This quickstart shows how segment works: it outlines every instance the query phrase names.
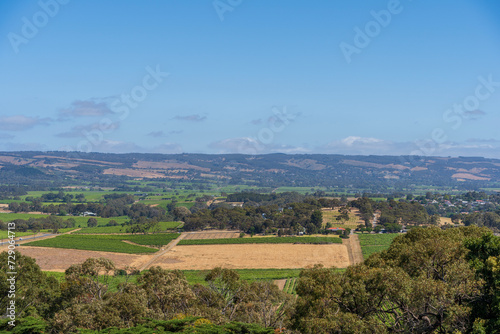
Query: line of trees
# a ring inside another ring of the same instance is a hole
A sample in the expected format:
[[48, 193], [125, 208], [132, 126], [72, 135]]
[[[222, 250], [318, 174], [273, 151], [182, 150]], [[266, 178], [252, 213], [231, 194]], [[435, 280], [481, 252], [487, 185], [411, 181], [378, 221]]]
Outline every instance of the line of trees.
[[98, 202], [78, 203], [80, 204], [69, 203], [42, 205], [40, 198], [33, 199], [31, 202], [13, 202], [9, 204], [8, 209], [14, 212], [20, 212], [39, 211], [45, 213], [57, 215], [65, 215], [69, 214], [77, 216], [86, 212], [92, 212], [101, 217], [105, 218], [123, 216], [128, 216], [132, 219], [139, 219], [140, 217], [155, 218], [159, 220], [167, 218], [167, 213], [165, 209], [161, 207], [153, 207], [140, 203], [135, 203], [135, 199], [132, 195], [122, 194], [112, 194], [104, 196], [104, 201]]
[[285, 208], [281, 208], [276, 205], [263, 206], [253, 207], [255, 206], [235, 207], [220, 206], [213, 209], [204, 209], [183, 217], [185, 222], [184, 229], [188, 231], [199, 230], [209, 228], [237, 230], [252, 234], [265, 233], [265, 234], [278, 233], [294, 235], [303, 232], [310, 234], [318, 233], [322, 228], [322, 213], [319, 206], [306, 203], [289, 203]]

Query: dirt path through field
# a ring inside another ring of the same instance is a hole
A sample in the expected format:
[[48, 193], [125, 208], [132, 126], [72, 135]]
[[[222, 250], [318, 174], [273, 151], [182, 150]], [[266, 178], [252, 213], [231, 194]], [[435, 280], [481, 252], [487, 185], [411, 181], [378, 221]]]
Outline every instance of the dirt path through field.
[[159, 249], [156, 247], [148, 245], [144, 245], [132, 242], [133, 241], [125, 240], [121, 240], [121, 242], [122, 242], [136, 246], [145, 247], [155, 249]]
[[144, 270], [148, 268], [160, 257], [169, 251], [179, 243], [187, 234], [185, 233], [181, 233], [181, 235], [176, 239], [172, 241], [168, 244], [166, 248], [156, 253], [155, 254], [151, 260], [150, 260], [139, 268], [140, 271]]
[[360, 246], [359, 239], [357, 234], [350, 234], [350, 235], [349, 239], [343, 239], [343, 243], [347, 248], [349, 259], [350, 264], [353, 265], [358, 264], [363, 262], [363, 258], [362, 251]]

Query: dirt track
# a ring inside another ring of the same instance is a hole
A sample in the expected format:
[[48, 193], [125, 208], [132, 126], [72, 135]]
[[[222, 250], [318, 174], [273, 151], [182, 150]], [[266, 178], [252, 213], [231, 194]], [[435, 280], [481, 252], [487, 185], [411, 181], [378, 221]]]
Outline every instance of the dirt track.
[[351, 234], [349, 239], [343, 239], [343, 245], [346, 245], [349, 256], [349, 261], [351, 265], [362, 263], [364, 259], [363, 258], [362, 251], [360, 246], [359, 239], [357, 234]]

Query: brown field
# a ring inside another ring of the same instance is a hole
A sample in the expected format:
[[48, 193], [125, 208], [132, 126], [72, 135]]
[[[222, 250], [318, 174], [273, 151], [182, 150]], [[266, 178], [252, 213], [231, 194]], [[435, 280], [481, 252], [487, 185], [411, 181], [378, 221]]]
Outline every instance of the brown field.
[[329, 221], [332, 225], [332, 227], [352, 228], [356, 228], [360, 224], [364, 224], [364, 221], [361, 220], [359, 210], [355, 208], [351, 208], [349, 215], [350, 217], [348, 221], [339, 220], [341, 221], [336, 220], [336, 217], [340, 215], [337, 207], [333, 210], [329, 208], [322, 208], [323, 218], [323, 224], [326, 225]]
[[191, 169], [198, 170], [206, 172], [210, 172], [210, 169], [208, 168], [192, 165], [188, 163], [184, 162], [171, 161], [167, 160], [162, 162], [146, 161], [141, 160], [133, 165], [133, 167], [140, 168], [146, 168], [165, 169], [163, 170], [172, 169]]
[[151, 171], [144, 171], [126, 168], [109, 168], [105, 170], [104, 169], [103, 174], [107, 174], [123, 176], [135, 177], [150, 178], [163, 178], [167, 177], [163, 174]]
[[32, 158], [39, 159], [46, 158], [50, 158], [62, 160], [67, 160], [80, 161], [84, 163], [88, 163], [91, 162], [96, 163], [100, 165], [122, 165], [122, 163], [116, 162], [110, 162], [97, 160], [85, 159], [70, 157], [57, 156], [39, 155], [40, 156], [35, 156]]
[[103, 257], [112, 260], [115, 264], [117, 268], [125, 268], [126, 266], [130, 266], [138, 268], [149, 261], [154, 255], [144, 255], [124, 254], [108, 252], [90, 251], [67, 249], [40, 247], [35, 247], [24, 246], [16, 248], [16, 250], [23, 254], [34, 258], [43, 271], [52, 271], [63, 272], [72, 265], [84, 262], [87, 258], [96, 257]]
[[451, 218], [445, 217], [440, 217], [440, 225], [451, 224], [453, 224]]
[[452, 175], [452, 178], [462, 179], [477, 180], [488, 180], [488, 181], [492, 178], [482, 177], [468, 173], [456, 173]]
[[16, 249], [23, 254], [35, 258], [42, 270], [63, 272], [72, 265], [84, 262], [89, 257], [102, 257], [112, 260], [119, 269], [131, 266], [141, 270], [158, 265], [166, 269], [186, 269], [205, 270], [220, 266], [227, 268], [256, 269], [289, 268], [307, 268], [319, 263], [327, 267], [335, 267], [344, 268], [356, 262], [355, 246], [347, 240], [343, 240], [343, 244], [323, 245], [301, 244], [244, 244], [222, 245], [191, 245], [177, 246], [177, 242], [182, 239], [239, 238], [239, 232], [212, 231], [210, 232], [184, 233], [165, 249], [157, 253], [145, 255], [127, 254], [108, 252], [23, 246]]
[[233, 245], [202, 245], [176, 246], [169, 252], [158, 258], [154, 264], [166, 269], [178, 269], [187, 270], [191, 269], [206, 270], [221, 266], [227, 268], [251, 269], [282, 268], [303, 268], [310, 267], [316, 264], [322, 264], [327, 267], [336, 267], [345, 268], [350, 264], [347, 246], [338, 244], [330, 245], [288, 244], [235, 244]]
[[0, 156], [0, 161], [10, 163], [16, 165], [24, 165], [29, 163], [34, 160], [30, 159], [25, 159], [17, 157], [9, 156]]
[[211, 232], [193, 232], [187, 233], [185, 237], [182, 239], [188, 240], [211, 239], [215, 239], [234, 238], [238, 238], [240, 234], [240, 233], [236, 232], [218, 231], [215, 231]]

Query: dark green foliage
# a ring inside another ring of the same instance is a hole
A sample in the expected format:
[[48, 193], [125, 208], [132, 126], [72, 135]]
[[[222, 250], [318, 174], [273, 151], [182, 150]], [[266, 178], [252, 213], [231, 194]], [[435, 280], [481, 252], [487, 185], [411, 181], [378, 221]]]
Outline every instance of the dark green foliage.
[[29, 316], [27, 317], [21, 318], [15, 321], [15, 325], [14, 327], [9, 324], [9, 320], [4, 320], [0, 321], [0, 331], [9, 333], [20, 334], [37, 334], [46, 333], [48, 325], [45, 320], [35, 317]]
[[469, 332], [476, 320], [476, 329], [483, 325], [474, 314], [473, 308], [476, 302], [486, 297], [482, 289], [483, 282], [476, 277], [477, 273], [471, 266], [468, 250], [464, 245], [465, 240], [475, 240], [473, 244], [491, 234], [486, 229], [472, 228], [459, 228], [443, 231], [437, 228], [416, 228], [406, 234], [396, 237], [387, 250], [373, 255], [363, 264], [352, 266], [342, 273], [336, 273], [329, 269], [318, 267], [302, 272], [297, 289], [299, 297], [294, 318], [294, 327], [302, 333], [382, 333], [393, 332], [416, 333], [436, 333]]
[[468, 257], [476, 271], [477, 278], [484, 280], [484, 285], [482, 289], [483, 293], [480, 298], [473, 303], [473, 314], [479, 319], [484, 320], [484, 327], [487, 333], [500, 333], [500, 238], [496, 237], [491, 234], [487, 234], [478, 239], [471, 239], [466, 241], [466, 246], [470, 251]]
[[85, 334], [103, 333], [108, 334], [134, 334], [138, 333], [142, 334], [165, 333], [219, 334], [239, 333], [250, 334], [274, 334], [274, 328], [265, 328], [255, 324], [249, 324], [237, 322], [233, 322], [222, 325], [218, 325], [209, 323], [204, 323], [203, 318], [197, 317], [188, 317], [181, 319], [177, 319], [166, 321], [153, 321], [134, 327], [124, 329], [110, 328], [98, 332], [96, 331], [82, 330], [78, 333]]

